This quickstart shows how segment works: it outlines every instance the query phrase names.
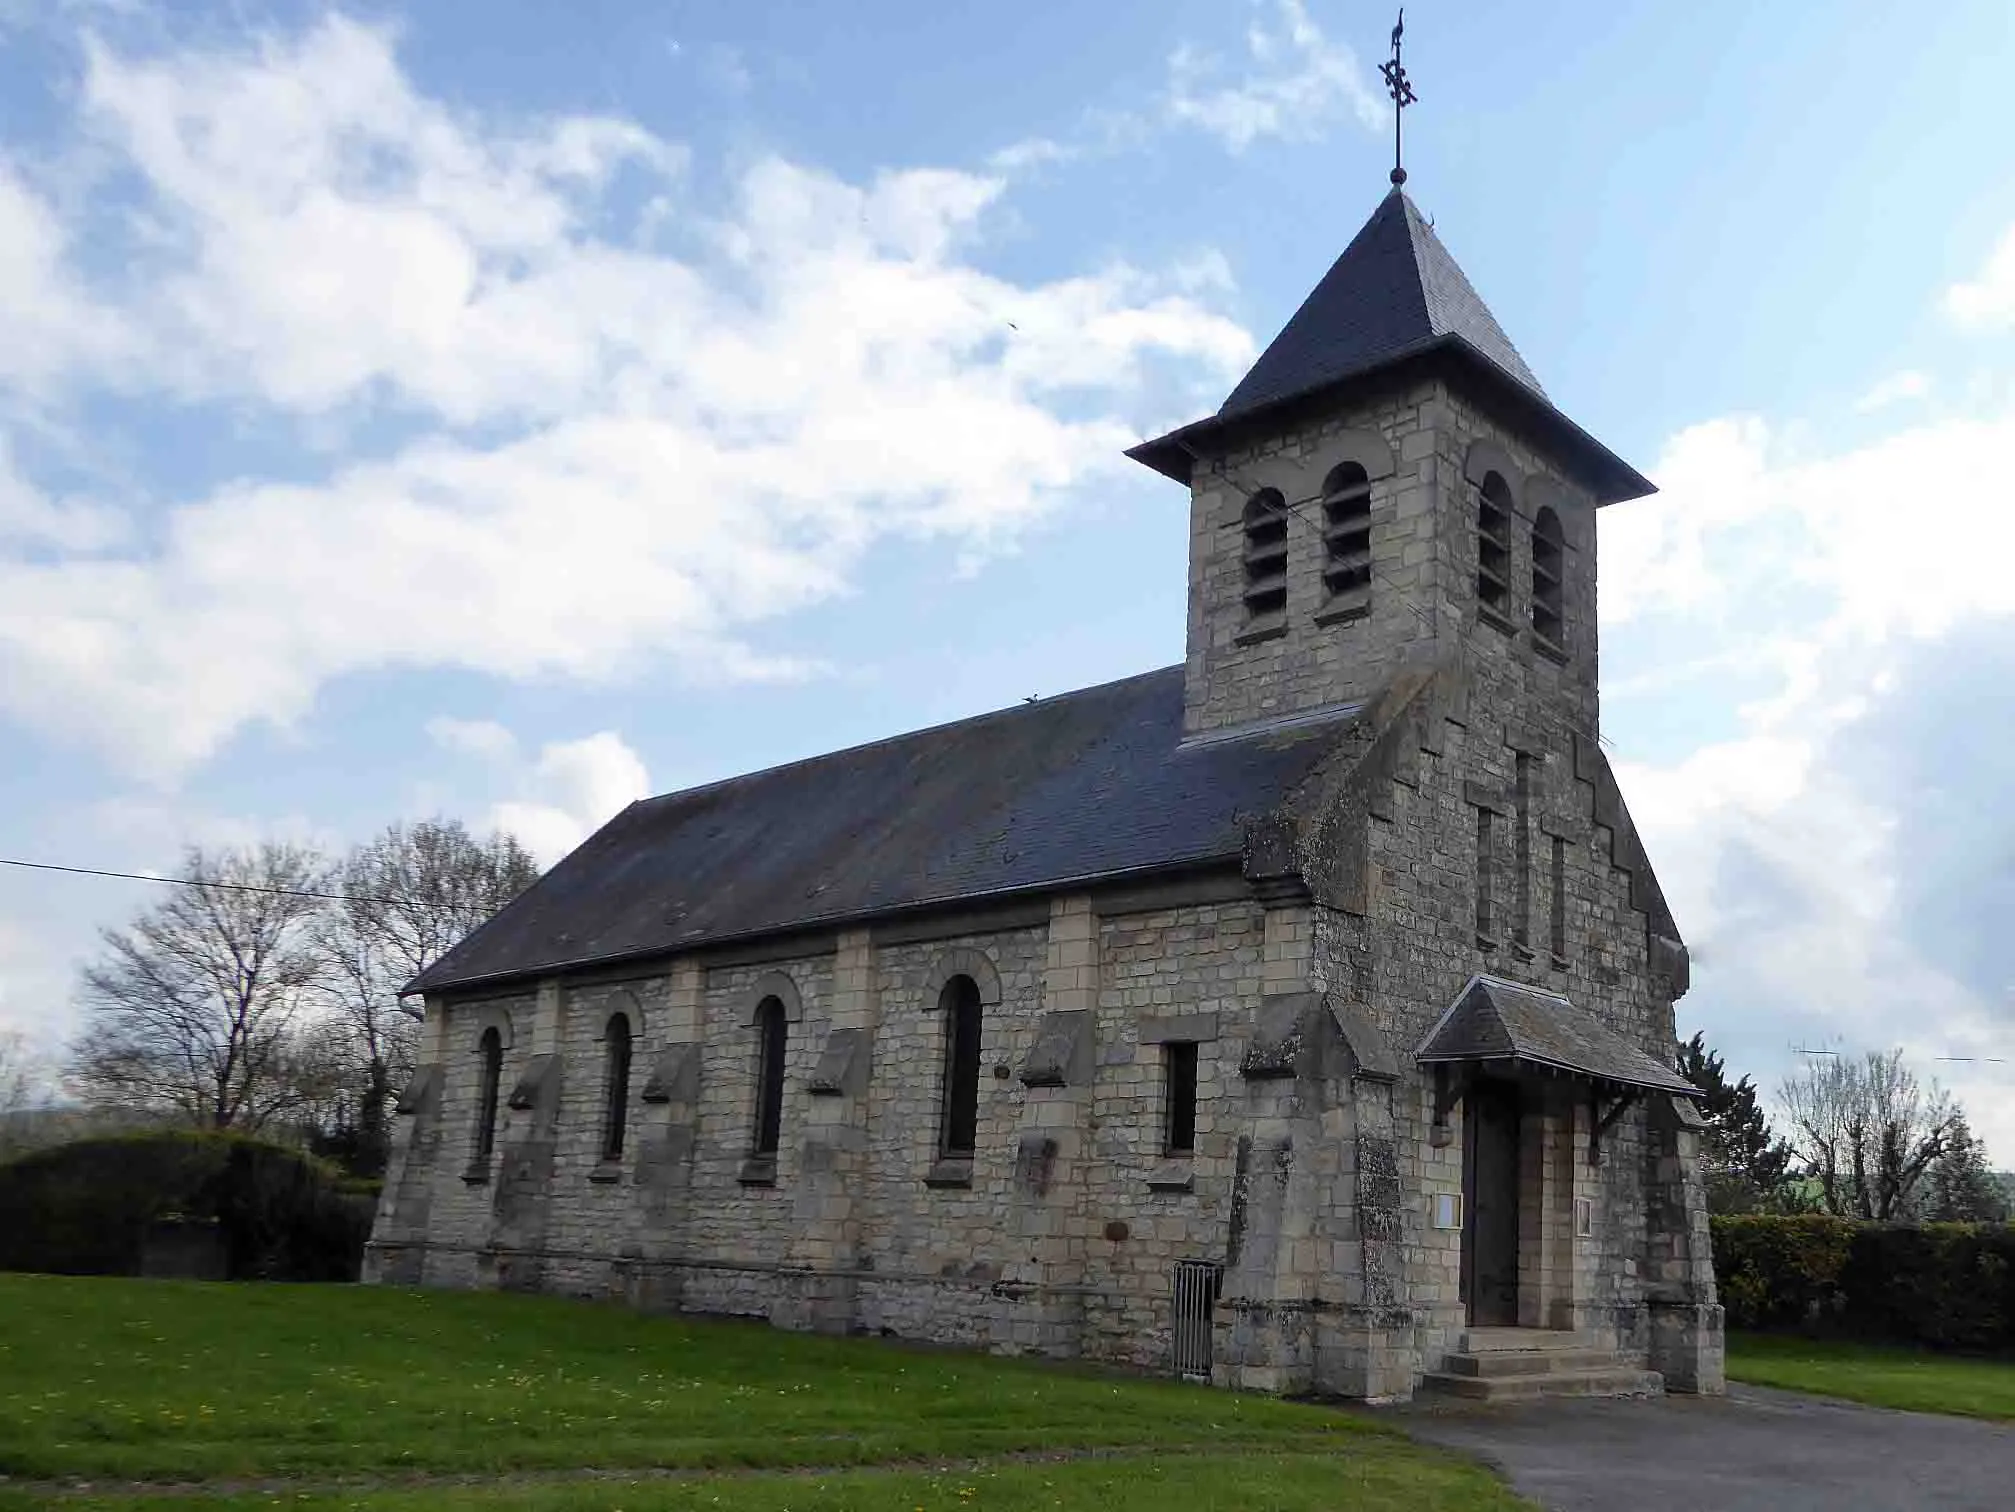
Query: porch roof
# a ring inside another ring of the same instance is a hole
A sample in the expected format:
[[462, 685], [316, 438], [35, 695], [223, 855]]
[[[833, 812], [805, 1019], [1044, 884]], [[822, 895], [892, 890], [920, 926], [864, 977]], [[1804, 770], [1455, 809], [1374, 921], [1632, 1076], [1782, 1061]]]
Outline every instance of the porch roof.
[[1478, 974], [1473, 977], [1430, 1032], [1415, 1057], [1423, 1065], [1499, 1060], [1512, 1060], [1613, 1084], [1699, 1098], [1702, 1092], [1671, 1068], [1557, 993]]

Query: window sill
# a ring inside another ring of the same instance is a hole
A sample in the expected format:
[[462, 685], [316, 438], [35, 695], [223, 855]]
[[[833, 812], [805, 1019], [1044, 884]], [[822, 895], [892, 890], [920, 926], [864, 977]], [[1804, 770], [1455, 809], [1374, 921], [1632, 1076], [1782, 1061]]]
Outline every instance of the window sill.
[[1314, 617], [1315, 624], [1324, 625], [1346, 623], [1368, 618], [1370, 611], [1370, 605], [1368, 601], [1335, 604], [1318, 611]]
[[1497, 949], [1499, 942], [1491, 937], [1480, 933], [1475, 936], [1475, 944], [1478, 949], [1486, 951], [1493, 951]]
[[1233, 640], [1235, 644], [1243, 646], [1260, 643], [1285, 636], [1287, 632], [1287, 626], [1284, 622], [1252, 626], [1238, 633]]
[[1534, 952], [1524, 943], [1515, 941], [1512, 946], [1512, 954], [1515, 959], [1521, 962], [1528, 963], [1535, 959]]
[[487, 1162], [482, 1164], [472, 1164], [463, 1171], [461, 1179], [466, 1185], [477, 1186], [490, 1184], [491, 1175]]
[[1507, 635], [1517, 635], [1518, 626], [1507, 617], [1487, 606], [1479, 605], [1477, 609], [1477, 620]]
[[775, 1155], [749, 1156], [743, 1163], [738, 1174], [738, 1182], [745, 1187], [772, 1187], [776, 1184], [777, 1166]]
[[1570, 962], [1563, 956], [1556, 954], [1550, 957], [1551, 968], [1557, 971], [1565, 971], [1569, 969]]
[[1193, 1188], [1193, 1155], [1185, 1154], [1167, 1155], [1148, 1176], [1146, 1184], [1151, 1191], [1176, 1194], [1192, 1192]]
[[968, 1188], [972, 1187], [973, 1161], [971, 1157], [945, 1157], [938, 1160], [930, 1167], [924, 1178], [926, 1186], [936, 1188]]
[[1564, 648], [1534, 632], [1532, 639], [1532, 645], [1539, 654], [1559, 665], [1566, 666], [1570, 660], [1569, 654]]
[[589, 1182], [601, 1184], [611, 1184], [620, 1182], [623, 1172], [621, 1160], [604, 1159], [596, 1164], [589, 1172], [588, 1177]]

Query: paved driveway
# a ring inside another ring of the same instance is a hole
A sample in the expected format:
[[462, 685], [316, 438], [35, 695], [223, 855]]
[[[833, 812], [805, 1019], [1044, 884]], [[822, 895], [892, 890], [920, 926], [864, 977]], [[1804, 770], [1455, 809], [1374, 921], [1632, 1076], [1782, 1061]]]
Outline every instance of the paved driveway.
[[1519, 1492], [1558, 1512], [1609, 1512], [1622, 1507], [1690, 1512], [1858, 1512], [1862, 1509], [1962, 1509], [2003, 1512], [2015, 1507], [2015, 1426], [1870, 1408], [1756, 1387], [1731, 1386], [1729, 1397], [1561, 1401], [1521, 1406], [1480, 1406], [1426, 1401], [1376, 1414], [1425, 1441], [1474, 1454], [1502, 1470]]

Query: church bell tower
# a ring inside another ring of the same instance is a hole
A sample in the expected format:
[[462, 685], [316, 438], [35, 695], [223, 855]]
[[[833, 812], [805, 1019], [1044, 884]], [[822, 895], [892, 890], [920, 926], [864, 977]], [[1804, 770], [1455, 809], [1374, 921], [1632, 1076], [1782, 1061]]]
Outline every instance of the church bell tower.
[[1596, 508], [1653, 492], [1652, 484], [1559, 411], [1411, 198], [1396, 167], [1390, 192], [1215, 414], [1132, 449], [1129, 455], [1191, 489], [1184, 735], [1191, 739], [1319, 718], [1361, 705], [1406, 666], [1460, 659], [1472, 674], [1511, 680], [1514, 696], [1551, 703], [1579, 730], [1597, 729]]

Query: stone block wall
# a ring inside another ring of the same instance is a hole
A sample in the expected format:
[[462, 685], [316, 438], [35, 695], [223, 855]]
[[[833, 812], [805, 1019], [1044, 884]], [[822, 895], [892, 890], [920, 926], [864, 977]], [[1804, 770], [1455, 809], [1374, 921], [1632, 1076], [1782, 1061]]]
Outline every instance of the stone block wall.
[[[1438, 464], [1432, 453], [1440, 386], [1424, 384], [1299, 426], [1197, 467], [1192, 488], [1185, 729], [1193, 734], [1369, 698], [1390, 676], [1421, 629], [1411, 598], [1436, 592], [1442, 567], [1436, 541], [1441, 525], [1435, 499]], [[1355, 460], [1371, 478], [1373, 579], [1364, 612], [1335, 617], [1323, 578], [1321, 489], [1332, 467]], [[1278, 624], [1256, 624], [1245, 611], [1244, 510], [1253, 493], [1276, 488], [1292, 508], [1287, 523], [1287, 604]]]
[[[1425, 382], [1303, 422], [1197, 466], [1192, 487], [1185, 728], [1192, 735], [1368, 700], [1407, 665], [1443, 659], [1461, 644], [1479, 667], [1517, 672], [1523, 695], [1572, 707], [1576, 724], [1592, 729], [1596, 715], [1596, 510], [1591, 496], [1529, 442], [1446, 382]], [[1363, 612], [1339, 613], [1325, 586], [1321, 490], [1332, 467], [1355, 460], [1370, 477], [1372, 579]], [[1256, 492], [1270, 487], [1287, 500], [1287, 608], [1277, 621], [1254, 622], [1246, 606], [1244, 506]], [[1478, 612], [1476, 489], [1489, 470], [1504, 476], [1511, 492], [1511, 596], [1502, 622]], [[1540, 650], [1531, 632], [1532, 526], [1546, 506], [1560, 519], [1565, 546], [1562, 658]]]
[[[643, 975], [556, 981], [511, 999], [430, 1004], [429, 1058], [443, 1069], [437, 1110], [406, 1119], [371, 1254], [374, 1278], [463, 1286], [517, 1284], [689, 1310], [766, 1316], [784, 1326], [862, 1330], [1163, 1368], [1168, 1364], [1171, 1268], [1178, 1259], [1224, 1262], [1232, 1250], [1239, 1142], [1252, 1110], [1238, 1064], [1268, 983], [1301, 979], [1307, 925], [1261, 907], [1234, 873], [1174, 892], [1053, 899], [1042, 918], [1006, 927], [851, 931], [785, 957], [681, 960]], [[507, 1092], [541, 1053], [560, 1057], [551, 1158], [539, 1173], [538, 1224], [498, 1203], [507, 1150], [529, 1130], [530, 1111], [501, 1110], [490, 1179], [465, 1181], [477, 1092], [476, 1034], [503, 1015], [511, 1021], [503, 1078]], [[969, 1175], [946, 1177], [937, 1153], [944, 1045], [938, 995], [953, 971], [975, 976], [983, 1001], [977, 1144]], [[792, 989], [782, 1132], [773, 1178], [749, 1181], [757, 1051], [752, 1010], [782, 980]], [[1180, 1158], [1164, 1151], [1165, 1043], [1175, 1037], [1199, 1044], [1195, 1152]], [[603, 1160], [610, 1014], [624, 1013], [634, 1034], [629, 1128], [621, 1161]], [[859, 1035], [859, 1073], [850, 1085], [814, 1091], [838, 1034]], [[643, 1090], [661, 1069], [691, 1063], [683, 1086]]]
[[[1618, 856], [1640, 855], [1597, 820], [1597, 791], [1584, 775], [1598, 759], [1574, 723], [1574, 700], [1532, 698], [1512, 671], [1469, 657], [1440, 691], [1422, 694], [1430, 714], [1417, 722], [1366, 816], [1365, 878], [1348, 893], [1316, 900], [1349, 905], [1318, 929], [1312, 977], [1353, 994], [1405, 1059], [1475, 974], [1484, 973], [1558, 992], [1659, 1060], [1670, 1059], [1675, 987], [1643, 906], [1645, 884]], [[1701, 1190], [1696, 1165], [1673, 1150], [1653, 1165], [1663, 1189], [1644, 1174], [1664, 1099], [1636, 1102], [1604, 1132], [1595, 1164], [1588, 1153], [1598, 1114], [1585, 1081], [1526, 1079], [1520, 1318], [1526, 1326], [1576, 1328], [1686, 1379], [1716, 1380], [1714, 1370], [1662, 1356], [1650, 1331], [1653, 1298], [1671, 1294], [1674, 1306], [1711, 1307], [1714, 1299], [1707, 1245], [1678, 1244]], [[1409, 1068], [1394, 1092], [1393, 1121], [1405, 1195], [1404, 1255], [1420, 1365], [1433, 1369], [1462, 1327], [1459, 1232], [1433, 1227], [1434, 1198], [1461, 1192], [1462, 1114], [1458, 1105], [1436, 1129], [1433, 1081]], [[1492, 894], [1488, 920], [1476, 909], [1479, 885]], [[1654, 1286], [1652, 1273], [1662, 1255], [1665, 1283]]]

